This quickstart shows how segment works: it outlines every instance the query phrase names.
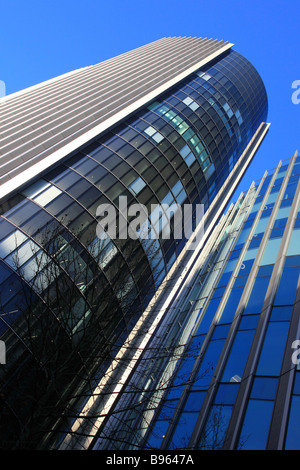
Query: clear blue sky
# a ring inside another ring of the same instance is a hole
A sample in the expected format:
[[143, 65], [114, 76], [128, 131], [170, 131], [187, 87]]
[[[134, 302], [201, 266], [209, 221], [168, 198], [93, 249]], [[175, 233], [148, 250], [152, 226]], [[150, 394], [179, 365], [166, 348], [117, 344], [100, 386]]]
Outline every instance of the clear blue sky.
[[6, 93], [9, 94], [66, 72], [85, 66], [94, 64], [163, 37], [174, 36], [204, 37], [227, 40], [256, 67], [266, 85], [269, 101], [268, 122], [272, 122], [269, 132], [239, 189], [247, 189], [252, 181], [260, 178], [265, 170], [275, 167], [279, 160], [291, 157], [295, 150], [300, 150], [300, 106], [292, 103], [292, 83], [300, 78], [300, 0], [231, 0], [227, 3], [223, 0], [154, 0], [150, 1], [136, 0], [53, 0], [46, 2], [35, 0], [10, 0], [10, 2], [1, 2], [0, 51], [0, 79], [6, 83]]

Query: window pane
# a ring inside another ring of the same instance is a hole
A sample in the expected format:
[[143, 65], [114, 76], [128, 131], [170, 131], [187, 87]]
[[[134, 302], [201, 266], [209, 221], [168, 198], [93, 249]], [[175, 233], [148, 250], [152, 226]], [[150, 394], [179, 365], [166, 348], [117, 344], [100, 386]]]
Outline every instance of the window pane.
[[232, 321], [234, 316], [244, 288], [243, 286], [232, 289], [227, 301], [223, 312], [220, 321], [220, 323], [228, 323]]
[[191, 391], [184, 407], [185, 411], [200, 411], [205, 397], [207, 392], [205, 391]]
[[213, 374], [221, 353], [222, 349], [224, 345], [224, 339], [220, 340], [215, 340], [210, 342], [201, 365], [196, 377], [195, 383], [193, 384], [192, 389], [200, 389], [207, 388], [209, 385]]
[[293, 307], [291, 306], [282, 306], [278, 307], [273, 307], [270, 319], [272, 321], [288, 321], [290, 320]]
[[251, 393], [251, 398], [262, 399], [274, 400], [275, 398], [277, 388], [278, 380], [277, 378], [258, 377], [254, 381]]
[[238, 445], [238, 449], [247, 450], [261, 450], [265, 449], [267, 440], [273, 405], [273, 401], [257, 400], [249, 400], [248, 406]]
[[139, 193], [145, 186], [146, 184], [144, 180], [141, 180], [143, 179], [139, 177], [129, 186], [129, 190], [135, 195]]
[[244, 331], [238, 331], [235, 339], [222, 377], [222, 381], [228, 382], [231, 381], [236, 380], [240, 381], [242, 377], [244, 369], [248, 356], [252, 342], [254, 334], [254, 330], [246, 330]]
[[147, 441], [147, 447], [154, 448], [159, 448], [168, 428], [169, 424], [169, 421], [157, 421], [153, 429], [150, 437]]
[[180, 418], [169, 447], [171, 449], [186, 449], [197, 419], [198, 417], [198, 412], [192, 413], [187, 412], [183, 412], [180, 417]]
[[54, 199], [62, 193], [62, 191], [54, 186], [52, 186], [49, 188], [41, 194], [39, 195], [34, 199], [36, 203], [37, 203], [44, 207], [45, 206]]
[[299, 275], [299, 267], [294, 267], [292, 268], [284, 268], [277, 292], [275, 298], [274, 305], [291, 305], [294, 303]]
[[239, 387], [239, 383], [233, 383], [231, 384], [220, 384], [215, 398], [214, 400], [214, 404], [225, 405], [230, 404], [234, 404], [235, 402]]
[[300, 254], [300, 229], [294, 229], [292, 233], [288, 248], [287, 252], [287, 256], [296, 255]]
[[215, 314], [221, 299], [217, 298], [218, 299], [213, 299], [210, 301], [206, 311], [198, 329], [196, 333], [197, 334], [202, 334], [207, 332], [210, 326]]
[[17, 230], [3, 240], [1, 241], [0, 246], [0, 254], [1, 258], [4, 258], [19, 246], [26, 240], [28, 239], [28, 237], [20, 231], [18, 230]]
[[197, 449], [217, 450], [222, 448], [224, 441], [229, 422], [231, 417], [232, 411], [232, 406], [222, 406], [214, 405], [211, 409], [204, 431], [201, 436]]
[[270, 239], [267, 244], [262, 258], [260, 264], [261, 265], [263, 265], [274, 264], [276, 260], [279, 247], [281, 242], [281, 238], [277, 238], [273, 239]]
[[18, 226], [25, 222], [27, 220], [32, 216], [37, 213], [40, 209], [37, 205], [32, 202], [28, 200], [25, 204], [22, 204], [22, 206], [14, 212], [9, 215], [8, 217], [12, 222]]
[[289, 326], [289, 322], [271, 322], [268, 327], [263, 346], [257, 370], [257, 374], [270, 376], [271, 375], [276, 376], [280, 374], [280, 370]]
[[266, 292], [269, 284], [270, 278], [268, 277], [262, 277], [256, 279], [251, 293], [245, 309], [244, 314], [260, 313], [264, 302]]
[[43, 190], [49, 186], [49, 183], [43, 179], [40, 179], [32, 185], [22, 191], [23, 192], [21, 193], [30, 198], [33, 198]]
[[300, 432], [300, 396], [293, 396], [291, 406], [289, 419], [287, 433], [285, 446], [285, 450], [300, 450], [300, 442], [299, 438]]

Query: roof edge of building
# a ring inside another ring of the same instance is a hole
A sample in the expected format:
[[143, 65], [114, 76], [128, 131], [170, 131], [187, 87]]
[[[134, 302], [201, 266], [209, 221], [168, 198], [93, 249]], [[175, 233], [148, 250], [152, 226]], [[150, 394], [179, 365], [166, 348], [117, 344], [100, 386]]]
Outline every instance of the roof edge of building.
[[[233, 47], [234, 43], [226, 42], [222, 47], [212, 52], [206, 57], [180, 73], [175, 77], [159, 86], [154, 90], [148, 93], [107, 119], [81, 135], [76, 137], [72, 141], [68, 143], [49, 155], [35, 163], [30, 167], [20, 173], [4, 183], [0, 187], [0, 202], [16, 192], [17, 190], [33, 181], [56, 164], [83, 147], [95, 138], [119, 123], [121, 121], [144, 106], [148, 103], [156, 98], [168, 89], [181, 81], [200, 68], [206, 65]], [[75, 71], [68, 73], [71, 74], [77, 72]]]

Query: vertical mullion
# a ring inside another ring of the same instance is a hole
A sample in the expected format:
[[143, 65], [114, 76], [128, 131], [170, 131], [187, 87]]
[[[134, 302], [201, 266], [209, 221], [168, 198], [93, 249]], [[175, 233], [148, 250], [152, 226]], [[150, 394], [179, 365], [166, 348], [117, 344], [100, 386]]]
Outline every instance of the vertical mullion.
[[[243, 375], [245, 378], [241, 383], [229, 427], [227, 433], [227, 439], [226, 448], [233, 449], [236, 447], [239, 434], [248, 402], [248, 400], [252, 385], [255, 371], [257, 366], [264, 340], [265, 335], [272, 306], [281, 274], [284, 260], [283, 255], [287, 246], [287, 239], [289, 239], [290, 227], [287, 225], [283, 236], [265, 297], [259, 320], [246, 365]], [[291, 159], [275, 203], [264, 235], [258, 251], [253, 269], [253, 279], [255, 278], [264, 250], [269, 239], [270, 232], [276, 217], [277, 211], [279, 207], [289, 179], [297, 155], [297, 151]], [[253, 285], [248, 281], [246, 285], [250, 294]], [[269, 191], [272, 185], [270, 182]]]
[[[197, 444], [205, 425], [212, 402], [222, 373], [234, 339], [239, 322], [235, 320], [240, 314], [243, 308], [246, 285], [235, 314], [228, 336], [226, 340], [219, 360], [217, 365], [212, 384], [205, 398], [203, 406], [203, 411], [198, 419], [190, 440], [189, 447], [196, 448]], [[272, 177], [269, 185], [264, 197], [260, 208], [254, 220], [246, 242], [243, 247], [221, 301], [217, 310], [215, 318], [217, 319], [221, 318], [223, 310], [226, 305], [231, 289], [234, 284], [236, 276], [240, 269], [241, 264], [249, 245], [257, 223], [260, 218], [262, 212], [270, 190], [278, 172], [281, 164], [280, 161]], [[260, 183], [252, 202], [251, 207], [253, 206], [268, 173], [266, 172]], [[248, 284], [253, 268], [251, 269], [247, 283]]]
[[[291, 318], [290, 326], [279, 380], [278, 389], [274, 405], [273, 415], [271, 420], [270, 431], [267, 445], [267, 449], [282, 449], [284, 444], [285, 433], [288, 420], [288, 412], [291, 398], [293, 381], [296, 369], [296, 365], [291, 361], [292, 351], [291, 346], [294, 339], [299, 337], [300, 333], [299, 314], [300, 286], [300, 274], [299, 276], [295, 300]], [[281, 254], [284, 259], [294, 224], [294, 219], [296, 218], [300, 201], [300, 180], [299, 180], [291, 209], [287, 223], [286, 230], [288, 231], [282, 253]]]

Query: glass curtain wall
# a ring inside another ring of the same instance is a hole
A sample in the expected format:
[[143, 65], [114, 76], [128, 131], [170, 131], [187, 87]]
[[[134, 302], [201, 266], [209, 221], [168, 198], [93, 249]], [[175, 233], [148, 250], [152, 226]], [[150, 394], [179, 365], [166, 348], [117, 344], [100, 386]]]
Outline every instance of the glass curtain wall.
[[[299, 332], [300, 218], [300, 158], [296, 154], [288, 161], [280, 162], [278, 166], [252, 185], [248, 192], [242, 195], [218, 226], [196, 272], [189, 293], [180, 303], [162, 345], [167, 357], [163, 363], [147, 364], [148, 390], [146, 406], [140, 393], [129, 395], [134, 406], [123, 415], [117, 413], [114, 421], [111, 417], [93, 444], [94, 448], [123, 449], [242, 449], [300, 449], [297, 438], [299, 427]], [[124, 435], [130, 433], [131, 442], [125, 442]], [[180, 355], [170, 354], [180, 347]], [[120, 405], [120, 410], [126, 403], [125, 397]]]
[[[109, 204], [117, 210], [117, 227], [130, 221], [119, 209], [119, 196], [126, 196], [128, 205], [135, 203], [143, 204], [151, 215], [152, 205], [177, 203], [204, 204], [207, 209], [261, 122], [267, 118], [267, 100], [264, 86], [254, 67], [236, 51], [230, 51], [215, 63], [193, 74], [154, 102], [95, 140], [16, 195], [2, 204], [0, 215], [0, 274], [1, 336], [7, 347], [7, 364], [1, 368], [2, 383], [1, 388], [2, 414], [10, 423], [9, 432], [5, 424], [0, 433], [4, 445], [11, 445], [17, 435], [34, 447], [50, 426], [54, 409], [62, 416], [65, 409], [77, 407], [103, 374], [184, 246], [186, 239], [175, 239], [172, 228], [169, 240], [160, 239], [160, 229], [152, 226], [149, 218], [145, 229], [156, 231], [157, 237], [146, 239], [99, 238], [97, 208], [102, 204]], [[43, 422], [39, 419], [39, 408], [47, 411]], [[62, 425], [62, 433], [68, 426]]]

